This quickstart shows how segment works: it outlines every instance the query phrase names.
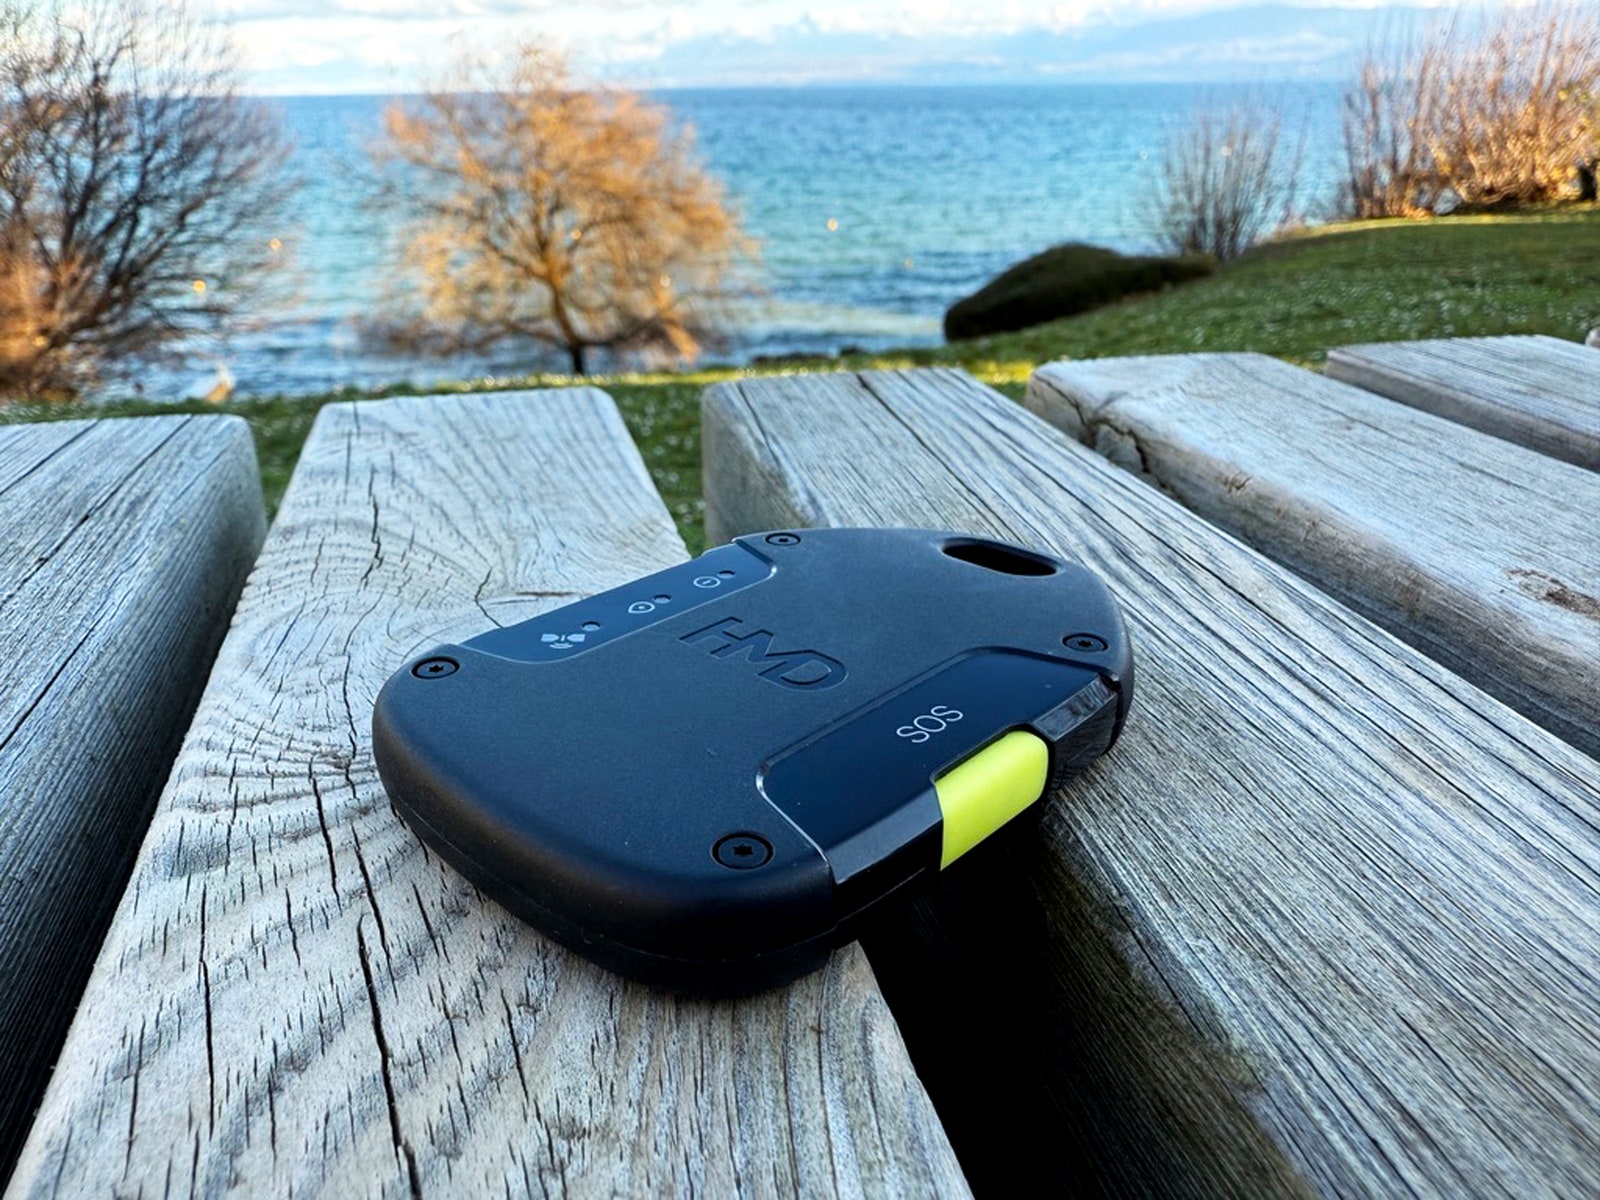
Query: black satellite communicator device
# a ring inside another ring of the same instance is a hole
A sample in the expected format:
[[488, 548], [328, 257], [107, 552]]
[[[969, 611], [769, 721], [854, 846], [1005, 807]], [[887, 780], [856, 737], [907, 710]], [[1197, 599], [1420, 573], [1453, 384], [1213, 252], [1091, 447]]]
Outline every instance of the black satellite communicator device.
[[867, 910], [948, 865], [1113, 745], [1132, 700], [1132, 659], [1122, 620], [1103, 583], [1080, 565], [1019, 547], [952, 533], [883, 529], [825, 529], [752, 535], [617, 589], [432, 652], [400, 669], [384, 686], [374, 710], [375, 759], [394, 808], [420, 838], [482, 890], [561, 943], [622, 974], [678, 991], [731, 994], [773, 987], [822, 966], [831, 948], [850, 940]]

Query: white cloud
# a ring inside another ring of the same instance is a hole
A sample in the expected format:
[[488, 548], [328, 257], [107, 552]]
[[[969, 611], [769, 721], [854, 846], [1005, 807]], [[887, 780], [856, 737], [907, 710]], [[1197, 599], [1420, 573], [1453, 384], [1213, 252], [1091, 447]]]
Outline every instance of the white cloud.
[[1006, 36], [1037, 29], [1058, 33], [1103, 21], [1132, 23], [1153, 17], [1179, 15], [1211, 8], [1228, 7], [1248, 0], [1075, 0], [1069, 2], [1041, 3], [1030, 0], [1006, 0], [1002, 3], [981, 4], [951, 0], [880, 0], [874, 3], [813, 6], [805, 10], [805, 20], [820, 31], [899, 35], [921, 39], [955, 36]]
[[[233, 26], [259, 90], [272, 92], [384, 90], [415, 87], [446, 64], [452, 43], [480, 48], [504, 46], [529, 37], [546, 37], [573, 50], [581, 61], [603, 74], [626, 78], [677, 48], [766, 47], [772, 82], [801, 77], [872, 78], [874, 57], [891, 46], [936, 45], [940, 54], [975, 66], [994, 53], [995, 40], [1035, 32], [1051, 37], [1098, 28], [1131, 28], [1147, 22], [1233, 7], [1249, 0], [990, 0], [856, 0], [850, 3], [809, 0], [587, 0], [579, 6], [556, 0], [271, 0], [212, 0], [213, 8]], [[784, 45], [831, 38], [831, 62], [782, 62]], [[1387, 0], [1286, 0], [1301, 7], [1369, 8]], [[707, 53], [695, 66], [701, 83], [717, 79], [718, 56]]]

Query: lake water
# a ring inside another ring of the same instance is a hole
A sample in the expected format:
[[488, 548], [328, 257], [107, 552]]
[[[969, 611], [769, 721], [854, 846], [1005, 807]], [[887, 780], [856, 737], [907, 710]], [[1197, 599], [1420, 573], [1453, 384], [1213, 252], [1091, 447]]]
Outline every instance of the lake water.
[[[1144, 216], [1166, 132], [1219, 92], [1178, 85], [1052, 87], [834, 87], [669, 91], [656, 97], [696, 130], [702, 158], [724, 183], [749, 232], [760, 241], [765, 298], [744, 310], [720, 361], [745, 362], [760, 356], [938, 343], [943, 309], [1007, 266], [1056, 242], [1079, 239], [1131, 251], [1153, 244]], [[224, 362], [243, 396], [562, 369], [562, 359], [520, 348], [443, 360], [397, 356], [372, 345], [361, 335], [361, 319], [379, 308], [396, 284], [385, 266], [395, 232], [369, 198], [365, 148], [378, 133], [384, 98], [363, 96], [275, 99], [295, 147], [292, 165], [305, 184], [293, 205], [264, 232], [292, 243], [297, 270], [292, 300], [219, 345], [203, 347], [182, 369], [144, 374], [146, 395], [204, 391]], [[1336, 171], [1337, 103], [1326, 85], [1273, 92], [1292, 124], [1308, 128], [1304, 194], [1313, 207], [1331, 194]]]

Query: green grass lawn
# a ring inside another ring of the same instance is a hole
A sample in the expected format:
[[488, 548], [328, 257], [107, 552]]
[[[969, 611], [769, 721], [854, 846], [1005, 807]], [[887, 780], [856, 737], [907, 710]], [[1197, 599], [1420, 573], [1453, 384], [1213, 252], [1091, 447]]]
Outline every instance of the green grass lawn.
[[974, 359], [1039, 362], [1062, 357], [1255, 350], [1307, 365], [1321, 365], [1329, 347], [1352, 342], [1505, 334], [1540, 334], [1579, 339], [1600, 321], [1600, 208], [1588, 206], [1530, 216], [1363, 223], [1314, 230], [1260, 246], [1208, 278], [1026, 331], [912, 354], [913, 361], [962, 363]]
[[[1532, 333], [1575, 339], [1600, 322], [1600, 207], [1588, 206], [1525, 216], [1369, 223], [1312, 230], [1261, 246], [1206, 279], [1021, 332], [893, 354], [786, 363], [786, 371], [946, 364], [959, 366], [1011, 396], [1018, 396], [1036, 364], [1064, 357], [1253, 350], [1316, 368], [1333, 345], [1363, 341]], [[751, 373], [746, 370], [712, 369], [676, 374], [599, 377], [588, 380], [613, 395], [692, 553], [704, 547], [700, 485], [698, 397], [707, 384]], [[359, 397], [340, 395], [237, 401], [222, 410], [243, 416], [253, 427], [269, 509], [275, 511], [318, 407], [330, 400]], [[0, 421], [218, 410], [201, 402], [167, 405], [144, 402], [110, 406], [0, 409]], [[496, 387], [571, 386], [570, 376], [536, 376]], [[443, 389], [396, 388], [372, 395], [482, 389], [469, 381]]]

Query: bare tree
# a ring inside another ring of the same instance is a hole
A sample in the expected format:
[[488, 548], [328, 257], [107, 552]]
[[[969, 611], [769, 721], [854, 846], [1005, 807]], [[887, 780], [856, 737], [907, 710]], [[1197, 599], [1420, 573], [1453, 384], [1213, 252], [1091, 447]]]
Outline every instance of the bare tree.
[[691, 133], [671, 128], [666, 111], [629, 91], [584, 85], [559, 55], [534, 43], [516, 48], [501, 66], [465, 56], [442, 85], [416, 100], [397, 102], [386, 111], [386, 135], [375, 151], [388, 170], [390, 195], [406, 201], [416, 215], [397, 267], [419, 280], [427, 308], [424, 320], [408, 330], [414, 343], [437, 350], [480, 349], [503, 340], [540, 343], [565, 350], [574, 373], [585, 373], [591, 350], [664, 352], [690, 361], [724, 314], [724, 301], [740, 290], [753, 249], [723, 201], [722, 189], [696, 162]]
[[1233, 258], [1289, 221], [1297, 198], [1303, 141], [1285, 139], [1281, 108], [1259, 97], [1246, 97], [1220, 107], [1202, 104], [1189, 124], [1172, 132], [1165, 141], [1159, 167], [1159, 183], [1147, 218], [1162, 247], [1177, 253], [1207, 253], [1224, 262]]
[[267, 108], [238, 94], [238, 72], [222, 37], [193, 20], [180, 5], [124, 0], [34, 4], [0, 0], [0, 301], [0, 394], [73, 395], [106, 372], [180, 343], [194, 333], [216, 331], [245, 305], [282, 244], [258, 226], [287, 196], [283, 139]]

